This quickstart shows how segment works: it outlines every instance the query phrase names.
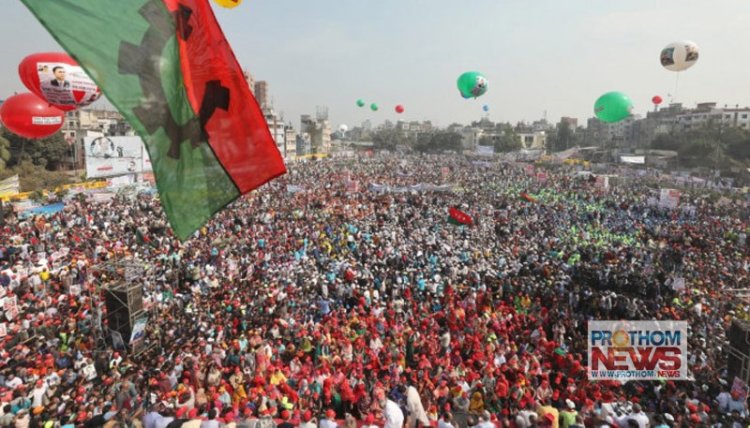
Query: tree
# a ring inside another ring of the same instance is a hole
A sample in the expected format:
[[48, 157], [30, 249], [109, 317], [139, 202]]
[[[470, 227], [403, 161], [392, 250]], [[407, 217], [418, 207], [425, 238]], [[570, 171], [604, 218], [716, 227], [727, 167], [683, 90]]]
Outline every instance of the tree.
[[547, 149], [551, 152], [560, 152], [576, 145], [576, 140], [575, 135], [568, 122], [562, 121], [556, 127], [556, 132], [549, 135], [547, 142]]
[[451, 151], [460, 152], [463, 146], [462, 145], [463, 138], [459, 133], [448, 131], [438, 131], [431, 134], [420, 134], [415, 149], [418, 151], [426, 153], [438, 153], [446, 151]]
[[375, 149], [383, 149], [391, 151], [395, 151], [396, 147], [405, 144], [407, 140], [404, 134], [400, 130], [392, 129], [380, 129], [373, 134], [372, 139]]
[[10, 148], [11, 156], [8, 164], [12, 166], [17, 165], [24, 161], [30, 161], [49, 170], [57, 170], [68, 155], [70, 148], [64, 139], [62, 133], [58, 132], [49, 137], [41, 139], [28, 139], [9, 132], [4, 129], [1, 135], [10, 142]]
[[496, 140], [495, 145], [495, 151], [500, 153], [505, 152], [511, 152], [519, 150], [524, 147], [523, 146], [521, 139], [517, 134], [510, 124], [505, 124], [502, 129], [500, 137]]
[[7, 164], [11, 157], [10, 146], [10, 141], [0, 135], [0, 171], [2, 171], [6, 168]]

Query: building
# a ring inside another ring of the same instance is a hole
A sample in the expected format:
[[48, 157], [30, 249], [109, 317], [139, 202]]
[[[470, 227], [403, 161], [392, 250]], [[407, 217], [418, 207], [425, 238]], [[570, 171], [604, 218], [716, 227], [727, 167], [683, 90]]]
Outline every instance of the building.
[[291, 123], [290, 123], [285, 126], [284, 132], [285, 134], [285, 151], [281, 153], [286, 157], [290, 156], [296, 152], [296, 146], [295, 146], [297, 139], [297, 134]]
[[739, 108], [739, 106], [732, 108], [720, 108], [716, 107], [716, 103], [699, 103], [695, 109], [689, 110], [677, 115], [675, 119], [676, 129], [683, 131], [709, 126], [715, 126], [746, 129], [750, 129], [750, 108]]
[[310, 115], [301, 115], [300, 125], [300, 134], [309, 134], [309, 140], [312, 152], [315, 153], [329, 153], [331, 149], [331, 127], [328, 120], [320, 120], [312, 118]]
[[546, 145], [547, 133], [543, 130], [520, 130], [522, 131], [515, 133], [520, 137], [522, 145], [522, 149], [529, 150], [546, 150]]
[[266, 81], [261, 80], [256, 82], [254, 86], [254, 93], [256, 100], [263, 111], [264, 110], [269, 107], [268, 89], [268, 85]]
[[286, 125], [283, 120], [273, 109], [269, 108], [263, 110], [265, 120], [276, 145], [282, 155], [286, 156], [288, 147], [287, 148], [286, 131]]
[[567, 117], [562, 117], [560, 121], [561, 124], [564, 123], [568, 124], [571, 129], [571, 130], [575, 131], [575, 130], [578, 126], [578, 120], [577, 118]]
[[97, 109], [80, 109], [66, 112], [65, 121], [61, 130], [64, 138], [73, 148], [72, 157], [66, 160], [77, 168], [84, 166], [84, 138], [89, 137], [112, 136], [135, 136], [136, 134], [130, 125], [119, 112], [115, 110]]
[[252, 75], [247, 69], [243, 70], [244, 77], [247, 83], [251, 93], [254, 95], [255, 93], [255, 81]]

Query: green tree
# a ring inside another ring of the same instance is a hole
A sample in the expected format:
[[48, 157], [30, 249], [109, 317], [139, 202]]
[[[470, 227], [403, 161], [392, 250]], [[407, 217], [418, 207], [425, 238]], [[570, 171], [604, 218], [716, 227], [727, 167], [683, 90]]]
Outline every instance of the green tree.
[[373, 134], [372, 139], [375, 149], [383, 149], [393, 151], [395, 150], [397, 146], [404, 145], [407, 141], [406, 137], [400, 130], [392, 129], [380, 129]]
[[0, 171], [2, 171], [6, 168], [7, 164], [11, 157], [10, 145], [10, 141], [0, 135]]
[[495, 151], [500, 153], [517, 151], [523, 148], [523, 144], [520, 137], [515, 132], [511, 131], [512, 132], [504, 132], [496, 142], [495, 147]]
[[460, 152], [462, 149], [462, 144], [463, 138], [459, 133], [448, 131], [436, 131], [438, 132], [420, 134], [415, 145], [415, 150], [425, 153], [439, 153], [445, 151], [453, 151]]
[[17, 165], [27, 160], [32, 162], [49, 170], [55, 170], [59, 169], [63, 161], [69, 154], [70, 148], [64, 139], [62, 133], [58, 132], [48, 137], [41, 139], [28, 139], [3, 130], [2, 136], [10, 142], [10, 149], [11, 155], [9, 165]]
[[557, 124], [555, 132], [550, 134], [547, 139], [547, 150], [551, 152], [558, 152], [566, 150], [571, 147], [574, 147], [577, 143], [576, 137], [568, 122], [561, 122]]
[[19, 176], [21, 191], [24, 192], [31, 191], [52, 190], [58, 187], [71, 182], [71, 176], [64, 172], [46, 170], [45, 168], [30, 161], [24, 161], [17, 165], [11, 169], [11, 175], [18, 174]]

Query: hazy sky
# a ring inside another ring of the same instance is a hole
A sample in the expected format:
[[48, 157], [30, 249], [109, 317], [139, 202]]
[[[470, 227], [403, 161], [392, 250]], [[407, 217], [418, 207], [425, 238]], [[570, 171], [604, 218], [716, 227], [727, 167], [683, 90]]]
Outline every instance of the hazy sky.
[[[540, 119], [546, 109], [549, 121], [557, 122], [561, 116], [576, 116], [580, 122], [591, 116], [595, 98], [610, 90], [621, 90], [632, 97], [637, 114], [652, 108], [650, 98], [658, 93], [667, 101], [675, 91], [676, 73], [663, 69], [658, 61], [661, 48], [675, 40], [692, 40], [700, 46], [700, 59], [694, 67], [680, 74], [675, 100], [689, 105], [705, 101], [745, 106], [750, 104], [750, 0], [314, 0], [246, 0], [232, 11], [215, 7], [218, 18], [241, 64], [259, 80], [267, 80], [276, 108], [298, 128], [300, 113], [314, 113], [317, 105], [328, 105], [331, 123], [357, 125], [369, 118], [376, 124], [386, 119], [431, 120], [445, 126], [453, 122], [467, 123], [482, 116], [482, 105], [488, 104], [492, 121], [515, 121]], [[0, 99], [24, 89], [17, 74], [17, 63], [30, 53], [61, 49], [18, 0], [1, 0], [0, 19]], [[490, 82], [488, 93], [477, 100], [462, 100], [455, 85], [459, 73], [470, 70], [482, 71]], [[380, 112], [354, 106], [357, 98], [379, 103]], [[399, 102], [407, 111], [399, 116], [393, 109]]]

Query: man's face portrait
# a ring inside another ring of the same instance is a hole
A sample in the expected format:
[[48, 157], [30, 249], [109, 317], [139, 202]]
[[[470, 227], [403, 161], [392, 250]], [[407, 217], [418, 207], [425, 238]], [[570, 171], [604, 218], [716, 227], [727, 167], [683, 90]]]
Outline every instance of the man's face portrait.
[[65, 80], [66, 74], [66, 70], [62, 67], [55, 67], [53, 71], [54, 75], [56, 79], [61, 81]]

